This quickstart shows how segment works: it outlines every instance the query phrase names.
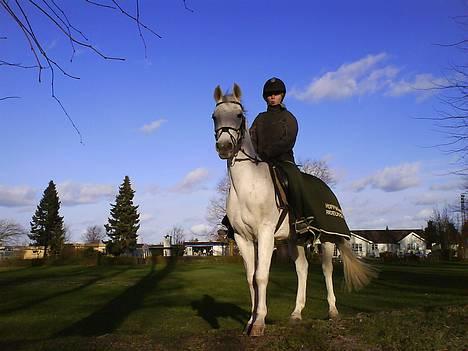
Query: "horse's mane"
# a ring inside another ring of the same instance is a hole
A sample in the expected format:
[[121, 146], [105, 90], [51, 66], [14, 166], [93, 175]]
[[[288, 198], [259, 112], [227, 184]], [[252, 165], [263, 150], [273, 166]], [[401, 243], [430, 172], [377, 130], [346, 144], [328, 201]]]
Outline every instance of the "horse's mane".
[[240, 107], [241, 106], [243, 112], [246, 113], [247, 111], [242, 104], [242, 102], [243, 101], [238, 101], [233, 94], [228, 91], [226, 91], [226, 92], [222, 97], [221, 103], [222, 102], [234, 102], [239, 103], [239, 102], [241, 103]]

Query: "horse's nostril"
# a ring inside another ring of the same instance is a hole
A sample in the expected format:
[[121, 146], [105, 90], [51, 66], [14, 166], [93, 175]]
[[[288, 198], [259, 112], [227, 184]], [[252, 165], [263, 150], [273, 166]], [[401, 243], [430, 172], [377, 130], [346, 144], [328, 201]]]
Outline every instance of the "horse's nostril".
[[220, 142], [216, 144], [216, 149], [220, 151], [225, 151], [231, 149], [232, 145], [231, 143], [227, 142]]

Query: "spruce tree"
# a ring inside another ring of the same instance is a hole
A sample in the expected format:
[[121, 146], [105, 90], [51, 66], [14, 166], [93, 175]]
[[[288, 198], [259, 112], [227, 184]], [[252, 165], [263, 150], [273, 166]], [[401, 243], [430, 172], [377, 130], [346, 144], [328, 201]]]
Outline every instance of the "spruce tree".
[[108, 224], [105, 224], [106, 232], [110, 239], [104, 242], [108, 252], [116, 256], [123, 254], [133, 254], [136, 248], [137, 242], [137, 232], [139, 228], [139, 213], [137, 212], [138, 206], [133, 205], [134, 190], [132, 190], [130, 180], [128, 176], [125, 176], [123, 183], [119, 188], [119, 193], [116, 197], [116, 203], [111, 205], [110, 217], [108, 219]]
[[65, 234], [64, 228], [63, 217], [59, 215], [60, 203], [56, 188], [54, 182], [50, 181], [48, 186], [45, 190], [42, 198], [34, 214], [30, 223], [31, 227], [31, 234], [28, 235], [31, 240], [33, 245], [44, 246], [44, 258], [50, 253], [53, 254], [59, 254], [63, 246]]

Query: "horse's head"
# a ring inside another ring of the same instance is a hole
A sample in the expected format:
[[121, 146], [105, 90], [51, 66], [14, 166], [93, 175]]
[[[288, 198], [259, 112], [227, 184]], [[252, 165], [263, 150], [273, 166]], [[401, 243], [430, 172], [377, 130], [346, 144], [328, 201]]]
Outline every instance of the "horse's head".
[[224, 95], [219, 85], [216, 87], [214, 93], [214, 98], [216, 102], [216, 107], [213, 115], [216, 143], [216, 149], [221, 159], [232, 159], [237, 153], [241, 146], [242, 139], [245, 133], [246, 125], [243, 107], [241, 103], [241, 90], [239, 86], [234, 83], [232, 94]]

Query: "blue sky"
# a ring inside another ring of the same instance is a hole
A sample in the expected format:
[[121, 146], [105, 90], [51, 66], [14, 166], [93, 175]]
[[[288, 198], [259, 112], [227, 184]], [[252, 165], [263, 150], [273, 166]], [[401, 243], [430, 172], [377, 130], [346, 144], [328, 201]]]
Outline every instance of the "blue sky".
[[[142, 21], [161, 35], [160, 39], [143, 30], [147, 46], [147, 57], [135, 24], [117, 13], [81, 2], [63, 2], [70, 19], [89, 39], [94, 46], [108, 55], [127, 58], [124, 62], [104, 60], [89, 50], [79, 47], [71, 63], [71, 46], [66, 38], [39, 16], [31, 16], [31, 21], [48, 52], [70, 73], [81, 78], [76, 80], [65, 77], [56, 70], [55, 91], [83, 135], [83, 144], [59, 106], [51, 97], [50, 71], [44, 70], [39, 84], [37, 70], [0, 66], [0, 96], [18, 96], [22, 98], [0, 101], [1, 138], [0, 197], [0, 218], [12, 218], [27, 227], [44, 189], [52, 178], [58, 186], [64, 217], [74, 240], [78, 240], [88, 225], [106, 224], [111, 204], [125, 175], [129, 176], [136, 191], [135, 203], [139, 205], [142, 219], [140, 234], [143, 242], [158, 242], [173, 225], [180, 225], [189, 233], [202, 233], [206, 226], [206, 207], [227, 167], [215, 152], [211, 114], [214, 108], [213, 91], [218, 83], [226, 90], [236, 81], [242, 88], [249, 121], [266, 108], [260, 93], [265, 80], [273, 76], [282, 78], [289, 89], [285, 104], [298, 118], [300, 129], [295, 151], [297, 159], [326, 159], [338, 180], [334, 188], [351, 229], [422, 228], [434, 208], [458, 203], [461, 179], [447, 174], [453, 167], [454, 158], [431, 146], [445, 141], [444, 137], [431, 122], [416, 118], [435, 116], [440, 103], [428, 87], [450, 76], [449, 65], [461, 61], [461, 53], [435, 44], [455, 42], [465, 34], [451, 17], [466, 14], [467, 6], [462, 0], [397, 1], [186, 1], [195, 12], [184, 10], [183, 1], [142, 1]], [[0, 35], [8, 38], [0, 41], [0, 60], [25, 64], [35, 64], [27, 43], [10, 18], [0, 11]], [[128, 1], [124, 3], [131, 12], [135, 2]]]

